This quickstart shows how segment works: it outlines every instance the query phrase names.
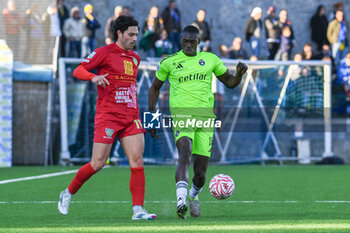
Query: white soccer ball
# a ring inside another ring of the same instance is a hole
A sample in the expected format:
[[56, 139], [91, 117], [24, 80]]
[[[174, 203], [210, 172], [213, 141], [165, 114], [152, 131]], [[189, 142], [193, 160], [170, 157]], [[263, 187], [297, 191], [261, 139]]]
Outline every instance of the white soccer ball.
[[231, 196], [233, 193], [235, 189], [235, 185], [233, 180], [230, 176], [223, 174], [217, 174], [210, 180], [209, 185], [209, 190], [212, 196], [218, 199], [225, 199]]

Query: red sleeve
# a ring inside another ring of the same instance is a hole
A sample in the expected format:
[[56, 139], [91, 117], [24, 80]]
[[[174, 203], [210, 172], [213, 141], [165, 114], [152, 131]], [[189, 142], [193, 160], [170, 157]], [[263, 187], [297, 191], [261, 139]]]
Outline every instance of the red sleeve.
[[91, 73], [87, 71], [83, 65], [80, 65], [74, 70], [73, 75], [73, 76], [81, 80], [92, 80], [92, 78], [96, 75], [93, 73]]
[[84, 59], [74, 71], [73, 76], [81, 80], [92, 80], [92, 78], [97, 75], [88, 71], [98, 68], [101, 66], [105, 56], [103, 47], [92, 52], [88, 57]]

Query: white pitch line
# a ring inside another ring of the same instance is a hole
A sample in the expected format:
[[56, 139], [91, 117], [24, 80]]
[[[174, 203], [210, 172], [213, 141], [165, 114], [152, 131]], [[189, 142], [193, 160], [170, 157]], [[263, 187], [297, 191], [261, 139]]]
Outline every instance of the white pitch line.
[[75, 173], [79, 170], [77, 168], [76, 170], [72, 170], [61, 172], [52, 173], [35, 176], [25, 177], [15, 179], [11, 179], [5, 180], [0, 181], [0, 184], [12, 183], [15, 182], [31, 180], [41, 179], [51, 177], [64, 175], [69, 174]]
[[323, 201], [319, 200], [317, 200], [314, 202], [321, 203], [350, 203], [350, 201], [346, 201], [338, 200], [340, 201], [335, 200], [331, 201], [333, 200], [321, 200]]
[[[291, 204], [312, 203], [316, 203], [321, 204], [319, 203], [346, 204], [350, 204], [350, 200], [324, 200], [302, 201], [270, 201], [266, 200], [254, 201], [235, 201], [221, 200], [223, 201], [218, 200], [216, 201], [201, 201], [201, 203], [222, 204]], [[72, 203], [81, 204], [128, 204], [132, 202], [130, 201], [72, 201]], [[0, 201], [0, 204], [52, 204], [57, 203], [57, 199], [56, 201]], [[174, 203], [177, 201], [145, 201], [145, 203], [159, 204], [170, 203]]]

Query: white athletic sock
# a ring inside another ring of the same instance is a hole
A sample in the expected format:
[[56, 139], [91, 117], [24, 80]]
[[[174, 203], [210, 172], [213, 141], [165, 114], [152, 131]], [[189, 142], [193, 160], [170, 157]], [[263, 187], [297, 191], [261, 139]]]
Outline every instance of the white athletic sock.
[[201, 188], [196, 187], [192, 182], [192, 186], [189, 192], [189, 196], [193, 199], [194, 199], [198, 196], [201, 191], [202, 191], [203, 187]]
[[133, 208], [133, 212], [134, 214], [142, 210], [142, 206], [140, 205], [134, 205]]
[[73, 196], [74, 195], [70, 193], [67, 187], [66, 190], [64, 192], [69, 195]]
[[177, 205], [183, 204], [181, 203], [184, 201], [186, 201], [187, 195], [187, 193], [188, 183], [184, 181], [180, 181], [176, 183], [176, 187]]

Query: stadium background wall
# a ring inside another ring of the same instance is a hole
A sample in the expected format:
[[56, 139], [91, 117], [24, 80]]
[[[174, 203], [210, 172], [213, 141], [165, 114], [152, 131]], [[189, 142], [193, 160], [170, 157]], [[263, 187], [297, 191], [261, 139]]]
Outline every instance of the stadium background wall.
[[[210, 25], [211, 29], [212, 43], [213, 52], [218, 54], [218, 48], [219, 44], [231, 45], [233, 38], [237, 36], [243, 37], [243, 31], [246, 20], [248, 19], [253, 8], [258, 6], [262, 8], [263, 12], [263, 19], [267, 16], [266, 10], [272, 5], [276, 7], [277, 14], [282, 9], [287, 9], [288, 13], [288, 18], [292, 23], [297, 45], [294, 51], [301, 51], [304, 44], [311, 41], [310, 29], [309, 24], [310, 19], [315, 12], [319, 4], [323, 4], [326, 7], [327, 17], [332, 10], [334, 3], [339, 2], [334, 0], [277, 0], [268, 0], [264, 1], [248, 0], [177, 0], [177, 8], [181, 11], [182, 23], [182, 27], [192, 23], [196, 17], [196, 12], [200, 9], [204, 8], [207, 12], [206, 19]], [[133, 16], [138, 20], [141, 26], [147, 16], [150, 9], [153, 5], [157, 5], [161, 14], [164, 9], [168, 4], [168, 0], [149, 0], [145, 1], [135, 0], [92, 0], [88, 1], [72, 0], [65, 0], [65, 4], [70, 8], [77, 5], [82, 11], [85, 3], [92, 3], [94, 7], [94, 13], [102, 26], [97, 32], [98, 45], [103, 45], [104, 41], [104, 29], [105, 23], [109, 17], [113, 15], [114, 7], [118, 5], [129, 7]], [[350, 5], [345, 3], [348, 1], [339, 1], [344, 3], [344, 12], [350, 12]], [[266, 42], [262, 43], [262, 56], [266, 56]], [[248, 43], [244, 42], [244, 48], [249, 51]], [[265, 31], [263, 31], [263, 37], [265, 41]], [[348, 22], [350, 17], [347, 17]]]

